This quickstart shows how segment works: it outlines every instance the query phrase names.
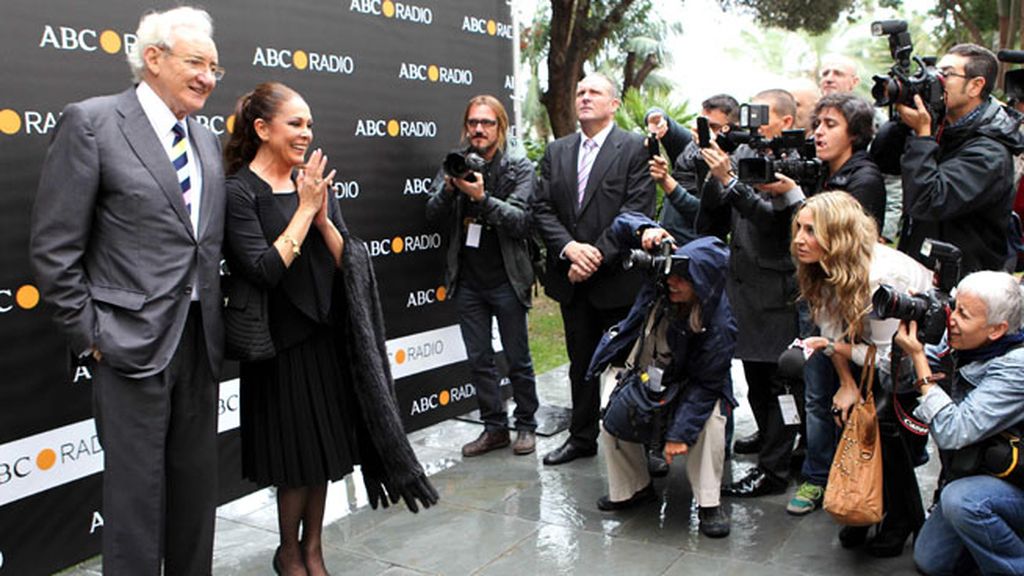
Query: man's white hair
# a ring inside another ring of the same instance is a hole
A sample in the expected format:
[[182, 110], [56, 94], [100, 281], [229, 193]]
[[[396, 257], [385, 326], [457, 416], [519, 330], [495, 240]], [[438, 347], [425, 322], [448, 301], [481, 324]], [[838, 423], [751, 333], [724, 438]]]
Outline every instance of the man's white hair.
[[962, 279], [957, 287], [957, 295], [965, 293], [971, 294], [982, 300], [986, 307], [986, 325], [992, 325], [1005, 321], [1008, 325], [1009, 332], [1013, 333], [1020, 329], [1024, 315], [1024, 297], [1021, 286], [1016, 278], [1006, 272], [986, 271], [980, 271], [971, 274]]
[[173, 48], [173, 36], [175, 31], [185, 28], [194, 30], [211, 39], [214, 30], [211, 16], [204, 10], [186, 6], [182, 6], [162, 12], [150, 12], [142, 16], [136, 33], [137, 41], [133, 49], [128, 51], [127, 58], [135, 81], [140, 82], [143, 78], [143, 74], [145, 66], [143, 56], [145, 49], [149, 46], [157, 46]]

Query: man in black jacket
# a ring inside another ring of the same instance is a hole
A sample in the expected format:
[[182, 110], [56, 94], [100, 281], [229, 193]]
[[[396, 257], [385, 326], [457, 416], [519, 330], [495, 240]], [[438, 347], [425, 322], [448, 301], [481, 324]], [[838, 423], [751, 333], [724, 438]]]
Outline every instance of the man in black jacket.
[[447, 237], [445, 285], [449, 297], [454, 297], [459, 311], [459, 320], [485, 429], [477, 439], [463, 446], [462, 453], [468, 458], [510, 445], [505, 405], [500, 391], [492, 344], [492, 315], [497, 320], [516, 406], [514, 414], [517, 435], [512, 451], [519, 456], [535, 451], [536, 412], [538, 405], [534, 372], [528, 342], [527, 311], [531, 304], [531, 288], [534, 278], [528, 247], [530, 231], [530, 208], [535, 182], [533, 166], [526, 158], [507, 155], [505, 151], [508, 117], [502, 103], [492, 96], [482, 95], [471, 99], [464, 113], [463, 128], [470, 147], [465, 151], [477, 154], [485, 161], [482, 171], [461, 178], [445, 176], [443, 169], [435, 176], [426, 209], [427, 218], [432, 224], [446, 226]]
[[548, 258], [544, 283], [546, 293], [560, 303], [569, 358], [573, 408], [569, 439], [562, 446], [545, 456], [544, 464], [555, 465], [596, 454], [599, 416], [599, 389], [584, 383], [585, 372], [604, 330], [625, 317], [644, 280], [640, 272], [623, 270], [621, 264], [622, 249], [612, 239], [610, 226], [615, 217], [624, 212], [639, 212], [652, 217], [655, 203], [655, 189], [648, 170], [647, 154], [642, 137], [619, 129], [614, 123], [614, 112], [620, 106], [614, 83], [604, 76], [593, 74], [578, 82], [575, 105], [581, 132], [560, 138], [549, 145], [541, 162], [541, 177], [534, 206], [534, 221], [547, 247]]
[[[1013, 193], [1013, 155], [1024, 152], [1024, 140], [1018, 131], [1019, 121], [1010, 116], [990, 95], [996, 79], [998, 63], [991, 51], [972, 43], [953, 46], [936, 65], [945, 80], [946, 114], [933, 132], [932, 116], [919, 97], [915, 96], [915, 107], [898, 105], [901, 122], [911, 129], [902, 156], [902, 167], [904, 220], [898, 248], [917, 259], [924, 239], [933, 238], [954, 244], [963, 251], [963, 272], [1002, 269], [1009, 254], [1007, 233]], [[876, 158], [892, 148], [882, 146], [872, 150]]]
[[[798, 428], [783, 420], [778, 398], [786, 394], [786, 383], [777, 377], [777, 361], [780, 355], [798, 335], [798, 318], [795, 303], [798, 296], [794, 265], [789, 252], [790, 223], [794, 209], [804, 197], [803, 191], [794, 181], [780, 174], [777, 181], [754, 188], [737, 180], [730, 158], [715, 144], [700, 151], [712, 174], [702, 190], [701, 209], [715, 210], [721, 206], [730, 207], [732, 215], [729, 268], [727, 290], [739, 330], [735, 356], [742, 360], [750, 404], [758, 425], [760, 440], [757, 465], [742, 478], [723, 487], [722, 494], [730, 496], [751, 497], [784, 492], [788, 484], [792, 446]], [[776, 138], [792, 126], [797, 104], [792, 95], [782, 89], [762, 91], [753, 98], [754, 104], [769, 105], [768, 123], [758, 129], [764, 139]], [[754, 151], [742, 146], [733, 156], [737, 158], [750, 157]]]

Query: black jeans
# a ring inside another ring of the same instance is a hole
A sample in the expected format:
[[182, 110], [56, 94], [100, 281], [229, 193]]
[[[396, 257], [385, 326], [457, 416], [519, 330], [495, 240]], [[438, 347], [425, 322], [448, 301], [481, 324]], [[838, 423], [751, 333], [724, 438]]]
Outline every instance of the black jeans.
[[502, 345], [508, 365], [508, 374], [513, 390], [515, 426], [517, 430], [533, 430], [537, 427], [535, 415], [538, 405], [534, 371], [528, 344], [527, 309], [518, 299], [509, 282], [492, 289], [479, 289], [464, 283], [459, 285], [455, 296], [459, 317], [460, 327], [470, 366], [472, 382], [475, 387], [481, 416], [488, 431], [504, 430], [508, 424], [504, 401], [501, 395], [492, 342], [492, 317], [496, 317]]

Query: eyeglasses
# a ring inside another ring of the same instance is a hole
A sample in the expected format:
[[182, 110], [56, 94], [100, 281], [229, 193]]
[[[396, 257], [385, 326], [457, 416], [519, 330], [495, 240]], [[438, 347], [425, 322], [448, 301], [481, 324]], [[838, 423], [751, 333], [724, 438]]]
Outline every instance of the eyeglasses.
[[482, 126], [487, 128], [491, 128], [497, 126], [497, 121], [493, 119], [467, 119], [466, 124], [470, 128], [478, 126]]
[[962, 78], [966, 80], [972, 78], [965, 74], [958, 73], [949, 68], [938, 70], [939, 75], [946, 79], [950, 77], [957, 77]]
[[189, 68], [198, 73], [207, 73], [218, 81], [222, 80], [226, 73], [226, 69], [197, 56], [186, 56], [175, 53], [169, 47], [159, 46], [168, 55], [176, 57], [186, 64]]

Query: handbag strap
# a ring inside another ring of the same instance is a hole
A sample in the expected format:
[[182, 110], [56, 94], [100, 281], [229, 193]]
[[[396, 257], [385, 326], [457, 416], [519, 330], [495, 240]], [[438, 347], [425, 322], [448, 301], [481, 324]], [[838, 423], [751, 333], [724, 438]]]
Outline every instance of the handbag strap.
[[[875, 374], [876, 352], [876, 346], [872, 343], [868, 348], [860, 378], [859, 392], [861, 397], [865, 401], [873, 400], [873, 387]], [[865, 388], [867, 392], [865, 396]]]
[[628, 369], [633, 369], [642, 351], [644, 343], [653, 330], [661, 309], [661, 301], [659, 297], [648, 312], [644, 328], [640, 336], [636, 341], [625, 361], [625, 367]]

